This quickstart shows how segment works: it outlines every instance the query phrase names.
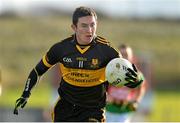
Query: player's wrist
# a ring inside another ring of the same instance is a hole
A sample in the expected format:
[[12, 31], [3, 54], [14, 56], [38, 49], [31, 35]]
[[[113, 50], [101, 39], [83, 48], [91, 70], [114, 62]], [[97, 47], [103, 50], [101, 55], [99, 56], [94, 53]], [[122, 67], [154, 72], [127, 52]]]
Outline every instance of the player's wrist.
[[138, 82], [140, 82], [144, 81], [144, 77], [142, 73], [140, 72], [136, 73], [138, 74]]
[[22, 95], [20, 96], [23, 98], [29, 98], [31, 94], [30, 91], [23, 91]]

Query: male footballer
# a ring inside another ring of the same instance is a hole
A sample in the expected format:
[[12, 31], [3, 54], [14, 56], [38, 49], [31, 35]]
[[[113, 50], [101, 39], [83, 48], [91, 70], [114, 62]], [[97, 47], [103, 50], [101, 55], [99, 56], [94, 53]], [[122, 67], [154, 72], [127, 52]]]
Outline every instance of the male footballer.
[[[16, 102], [14, 113], [18, 115], [18, 108], [21, 107], [22, 108], [26, 105], [27, 101], [31, 94], [31, 90], [37, 82], [40, 76], [44, 74], [49, 68], [58, 63], [60, 63], [60, 67], [62, 74], [62, 79], [58, 88], [59, 98], [54, 108], [52, 118], [54, 122], [64, 122], [68, 121], [81, 122], [94, 122], [105, 122], [104, 112], [104, 108], [106, 103], [106, 86], [107, 82], [105, 80], [105, 68], [108, 62], [113, 59], [119, 57], [119, 53], [114, 48], [110, 46], [108, 41], [103, 37], [96, 35], [97, 21], [97, 16], [94, 10], [90, 8], [86, 7], [80, 7], [75, 9], [72, 18], [72, 24], [71, 26], [74, 32], [72, 35], [58, 42], [52, 46], [49, 50], [42, 58], [38, 64], [33, 68], [28, 77], [25, 86], [24, 90], [20, 98]], [[128, 87], [133, 88], [141, 84], [142, 81], [136, 77], [137, 73], [135, 72], [136, 75], [127, 76], [129, 81], [135, 81], [139, 82], [139, 84], [132, 84], [132, 82], [129, 83]]]

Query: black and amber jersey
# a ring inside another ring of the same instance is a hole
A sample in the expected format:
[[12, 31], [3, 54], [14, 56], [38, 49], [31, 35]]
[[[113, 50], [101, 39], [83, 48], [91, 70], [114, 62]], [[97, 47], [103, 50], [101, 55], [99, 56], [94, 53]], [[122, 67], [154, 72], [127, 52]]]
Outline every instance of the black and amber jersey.
[[[44, 69], [52, 67], [55, 63], [60, 63], [60, 67], [62, 74], [62, 79], [60, 83], [60, 86], [58, 90], [60, 97], [76, 105], [87, 107], [101, 107], [105, 106], [106, 94], [106, 90], [105, 83], [106, 85], [105, 74], [105, 68], [107, 64], [110, 60], [114, 58], [119, 57], [119, 53], [113, 48], [112, 48], [107, 40], [99, 36], [96, 36], [90, 44], [86, 45], [79, 45], [74, 34], [72, 36], [61, 41], [52, 46], [49, 50], [44, 56], [40, 62], [42, 64], [46, 67]], [[40, 73], [37, 71], [43, 71], [41, 70], [36, 69], [37, 73]]]

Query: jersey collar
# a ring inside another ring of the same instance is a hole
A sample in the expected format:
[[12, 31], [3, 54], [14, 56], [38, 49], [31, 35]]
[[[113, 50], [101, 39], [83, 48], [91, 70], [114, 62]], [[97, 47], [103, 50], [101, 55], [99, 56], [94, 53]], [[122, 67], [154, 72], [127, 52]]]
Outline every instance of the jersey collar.
[[96, 37], [98, 36], [95, 35], [91, 43], [86, 45], [81, 45], [77, 42], [76, 35], [75, 34], [71, 35], [73, 36], [73, 40], [71, 42], [76, 45], [83, 46], [90, 46], [96, 44]]

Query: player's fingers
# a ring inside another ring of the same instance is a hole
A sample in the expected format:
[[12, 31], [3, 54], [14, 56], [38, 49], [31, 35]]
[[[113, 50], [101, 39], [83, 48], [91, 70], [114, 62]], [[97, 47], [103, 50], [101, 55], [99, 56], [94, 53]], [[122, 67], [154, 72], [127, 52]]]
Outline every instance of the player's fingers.
[[18, 110], [19, 109], [15, 108], [13, 113], [17, 115], [18, 115]]
[[[126, 78], [124, 79], [130, 83], [135, 83], [133, 82], [135, 81], [130, 78]], [[127, 82], [127, 84], [128, 84], [128, 83]]]
[[133, 76], [137, 77], [137, 75], [132, 69], [128, 68], [127, 67], [128, 72], [130, 72]]
[[134, 83], [130, 83], [126, 85], [127, 87], [134, 88], [138, 87], [142, 82], [143, 81], [141, 81]]
[[19, 98], [16, 102], [16, 108], [20, 107], [24, 102], [25, 100], [23, 98]]
[[135, 88], [135, 86], [130, 83], [126, 83], [128, 84], [124, 85], [130, 88]]
[[21, 108], [24, 108], [25, 104], [26, 106], [27, 101], [25, 101], [21, 106]]
[[16, 103], [19, 103], [21, 99], [22, 98], [20, 98], [16, 100]]
[[143, 82], [143, 79], [142, 79], [138, 82], [141, 83]]
[[131, 82], [124, 84], [125, 86], [130, 87], [132, 86], [132, 82]]
[[18, 115], [18, 108], [21, 104], [21, 98], [17, 99], [19, 100], [16, 100], [14, 111], [13, 113], [17, 115]]
[[17, 104], [16, 102], [16, 108], [20, 107], [20, 106], [22, 103], [20, 100]]
[[135, 72], [137, 72], [137, 68], [136, 68], [135, 64], [132, 64], [132, 66]]
[[136, 77], [135, 77], [129, 73], [126, 73], [127, 78], [126, 76], [126, 78], [133, 79], [131, 80], [136, 81]]

